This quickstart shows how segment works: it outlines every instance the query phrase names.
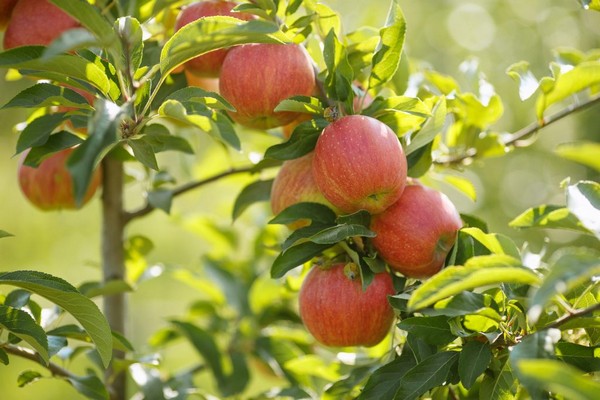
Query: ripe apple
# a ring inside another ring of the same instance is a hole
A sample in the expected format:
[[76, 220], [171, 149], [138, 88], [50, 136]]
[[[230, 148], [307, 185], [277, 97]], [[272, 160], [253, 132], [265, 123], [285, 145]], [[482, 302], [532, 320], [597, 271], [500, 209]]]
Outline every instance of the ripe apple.
[[453, 203], [442, 193], [418, 184], [408, 184], [398, 201], [382, 213], [373, 217], [371, 224], [371, 228], [377, 235], [372, 242], [380, 257], [384, 259], [392, 269], [409, 277], [422, 278], [432, 276], [440, 270], [448, 253], [456, 241], [457, 233], [462, 225], [460, 216]]
[[61, 9], [47, 0], [19, 0], [14, 8], [4, 36], [4, 40], [3, 45], [5, 50], [20, 46], [31, 45], [48, 45], [65, 31], [79, 26], [78, 22]]
[[299, 295], [299, 307], [300, 315], [305, 326], [315, 339], [324, 345], [336, 347], [355, 346], [374, 346], [383, 340], [389, 332], [394, 319], [394, 312], [388, 301], [387, 296], [395, 294], [391, 275], [386, 272], [376, 274], [365, 292], [363, 291], [358, 268], [354, 263], [337, 263], [328, 268], [315, 266], [309, 271], [302, 284]]
[[220, 92], [238, 111], [230, 113], [232, 119], [242, 125], [258, 129], [267, 129], [285, 125], [291, 122], [300, 115], [295, 112], [277, 112], [273, 111], [282, 100], [294, 96], [310, 96], [313, 92], [315, 85], [315, 75], [310, 57], [304, 48], [296, 44], [249, 44], [232, 48], [228, 53], [223, 63], [220, 78]]
[[[55, 153], [43, 160], [37, 168], [33, 168], [23, 164], [27, 151], [23, 154], [20, 160], [18, 168], [18, 179], [21, 190], [27, 199], [34, 205], [43, 210], [77, 209], [73, 188], [72, 178], [66, 166], [67, 160], [74, 148], [70, 148]], [[94, 173], [89, 187], [81, 206], [88, 202], [94, 194], [101, 183], [101, 170], [97, 169]]]
[[189, 86], [193, 86], [198, 87], [205, 90], [214, 92], [219, 93], [219, 79], [217, 78], [204, 77], [196, 75], [186, 68], [184, 71], [188, 85]]
[[341, 118], [327, 126], [317, 140], [313, 165], [313, 174], [318, 187], [326, 198], [343, 212], [351, 213], [364, 209], [373, 214], [380, 213], [399, 199], [406, 184], [407, 172], [407, 161], [401, 145], [395, 133], [385, 124], [371, 117], [360, 115], [349, 115]]
[[[314, 202], [323, 204], [333, 209], [334, 208], [325, 198], [319, 190], [314, 180], [312, 170], [312, 164], [314, 153], [311, 153], [296, 159], [285, 161], [279, 171], [273, 183], [271, 194], [271, 207], [274, 215], [278, 214], [289, 206], [302, 202]], [[308, 222], [301, 220], [289, 225], [290, 229], [296, 229], [308, 225]]]
[[9, 21], [11, 17], [12, 12], [18, 0], [0, 0], [0, 30], [4, 30]]
[[[210, 16], [230, 16], [245, 20], [250, 20], [256, 18], [251, 14], [234, 12], [230, 11], [237, 6], [237, 3], [228, 1], [216, 0], [210, 0], [206, 1], [201, 1], [193, 3], [182, 9], [177, 18], [175, 25], [175, 31], [177, 31], [186, 25], [203, 17]], [[223, 61], [227, 53], [228, 49], [219, 49], [202, 55], [190, 60], [185, 63], [185, 68], [188, 69], [198, 76], [209, 77], [218, 77]]]

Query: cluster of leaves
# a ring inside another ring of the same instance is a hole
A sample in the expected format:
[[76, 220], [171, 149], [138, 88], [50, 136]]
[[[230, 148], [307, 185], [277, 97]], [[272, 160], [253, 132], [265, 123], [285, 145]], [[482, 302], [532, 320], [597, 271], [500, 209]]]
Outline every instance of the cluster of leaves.
[[[508, 73], [518, 81], [522, 100], [537, 94], [537, 123], [512, 135], [493, 130], [503, 111], [502, 103], [473, 60], [466, 61], [463, 69], [471, 90], [465, 92], [454, 78], [412, 64], [402, 50], [407, 26], [397, 1], [392, 1], [386, 24], [382, 29], [364, 28], [345, 34], [338, 13], [313, 0], [260, 0], [237, 7], [261, 18], [247, 23], [230, 17], [211, 17], [191, 23], [174, 34], [168, 21], [176, 1], [119, 2], [106, 12], [84, 0], [51, 0], [81, 22], [82, 28], [67, 32], [48, 47], [30, 46], [0, 52], [0, 65], [48, 82], [36, 83], [3, 106], [33, 109], [18, 139], [17, 154], [31, 148], [25, 163], [33, 166], [50, 153], [79, 144], [69, 163], [78, 197], [82, 198], [94, 168], [105, 156], [142, 164], [146, 173], [148, 206], [128, 214], [127, 222], [155, 208], [169, 212], [173, 198], [190, 187], [174, 187], [172, 177], [158, 165], [156, 154], [165, 150], [194, 153], [183, 131], [203, 130], [227, 149], [242, 150], [239, 130], [224, 113], [234, 108], [218, 94], [187, 86], [173, 71], [190, 58], [213, 49], [247, 43], [305, 43], [318, 68], [323, 93], [316, 97], [294, 97], [281, 103], [277, 110], [306, 112], [314, 118], [297, 126], [289, 140], [264, 149], [263, 161], [242, 171], [256, 172], [311, 152], [326, 121], [323, 116], [331, 105], [352, 114], [357, 82], [374, 97], [373, 103], [360, 112], [387, 123], [399, 136], [408, 157], [409, 175], [432, 185], [447, 183], [474, 199], [474, 186], [454, 169], [474, 157], [500, 156], [541, 127], [596, 101], [600, 72], [600, 58], [597, 52], [557, 51], [551, 77], [536, 79], [522, 62], [511, 67]], [[361, 266], [363, 284], [368, 286], [370, 274], [386, 268], [371, 252], [363, 252], [360, 243], [370, 237], [368, 213], [339, 216], [317, 204], [300, 204], [282, 212], [271, 223], [286, 224], [299, 219], [311, 219], [311, 225], [293, 232], [279, 249], [269, 271], [274, 278], [285, 278], [284, 289], [253, 266], [273, 256], [262, 247], [266, 236], [257, 236], [253, 252], [244, 260], [206, 257], [202, 263], [211, 285], [191, 272], [175, 271], [175, 275], [205, 292], [207, 297], [193, 304], [185, 317], [174, 318], [150, 340], [156, 350], [185, 339], [203, 360], [185, 370], [164, 375], [149, 357], [124, 361], [146, 398], [159, 398], [169, 391], [184, 399], [189, 393], [211, 394], [196, 387], [195, 375], [208, 371], [215, 378], [215, 391], [224, 396], [244, 394], [257, 363], [286, 387], [258, 395], [262, 398], [290, 397], [410, 399], [429, 393], [440, 398], [508, 398], [526, 393], [538, 399], [553, 394], [592, 400], [600, 385], [585, 375], [600, 369], [596, 354], [600, 341], [598, 313], [600, 298], [594, 278], [600, 271], [600, 254], [593, 248], [564, 248], [547, 257], [519, 249], [509, 237], [489, 232], [484, 222], [464, 214], [465, 225], [443, 271], [425, 282], [397, 279], [398, 294], [390, 300], [400, 319], [390, 347], [365, 350], [349, 349], [359, 355], [350, 362], [332, 352], [317, 357], [314, 343], [302, 329], [292, 301], [300, 278], [288, 272], [322, 254], [346, 252]], [[10, 333], [0, 346], [0, 361], [8, 363], [8, 354], [25, 355], [21, 340], [31, 346], [47, 367], [51, 357], [70, 359], [90, 350], [100, 369], [107, 365], [113, 348], [131, 352], [133, 348], [117, 333], [112, 333], [89, 297], [130, 290], [133, 284], [92, 282], [77, 289], [59, 279], [29, 270], [0, 274], [0, 283], [20, 287], [2, 299], [0, 327]], [[515, 228], [569, 229], [599, 239], [600, 186], [593, 181], [565, 183], [565, 205], [543, 205], [527, 210], [510, 223]], [[144, 258], [153, 245], [145, 238], [135, 236], [127, 244], [128, 282], [139, 283], [148, 267]], [[43, 296], [75, 317], [81, 325], [47, 326], [31, 294]], [[94, 371], [81, 376], [51, 368], [89, 398], [105, 398], [109, 395]], [[234, 206], [234, 220], [254, 202], [268, 199], [272, 180], [259, 180], [242, 190]], [[557, 153], [598, 170], [598, 144], [580, 143], [561, 146]], [[555, 115], [548, 110], [576, 96], [578, 102]], [[82, 89], [96, 95], [92, 105], [71, 88]], [[86, 127], [87, 135], [78, 135], [63, 125], [69, 119], [74, 127]], [[23, 385], [42, 376], [36, 371], [22, 374]], [[146, 33], [159, 25], [161, 33], [148, 39]], [[69, 112], [52, 112], [55, 106], [71, 107]]]

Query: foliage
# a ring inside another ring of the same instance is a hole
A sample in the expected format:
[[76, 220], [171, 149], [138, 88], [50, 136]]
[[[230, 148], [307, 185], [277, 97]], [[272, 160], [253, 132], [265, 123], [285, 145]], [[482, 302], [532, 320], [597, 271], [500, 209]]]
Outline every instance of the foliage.
[[[149, 339], [150, 350], [134, 349], [121, 332], [113, 332], [91, 298], [126, 293], [155, 273], [146, 258], [155, 245], [145, 236], [129, 236], [124, 246], [127, 275], [122, 279], [88, 282], [77, 288], [59, 278], [35, 271], [13, 271], [0, 274], [0, 284], [18, 287], [0, 298], [0, 362], [8, 365], [13, 357], [25, 357], [72, 385], [83, 397], [108, 399], [111, 386], [100, 379], [115, 350], [127, 355], [113, 357], [113, 374], [128, 370], [142, 397], [152, 399], [247, 395], [254, 376], [273, 380], [275, 387], [253, 395], [257, 398], [305, 398], [414, 399], [428, 395], [433, 398], [594, 398], [599, 387], [600, 299], [597, 277], [600, 273], [600, 184], [591, 180], [572, 182], [565, 178], [562, 204], [541, 204], [523, 211], [509, 223], [515, 229], [566, 229], [588, 237], [592, 247], [563, 247], [549, 254], [534, 254], [505, 235], [492, 232], [475, 216], [463, 215], [464, 227], [441, 272], [424, 281], [395, 276], [397, 293], [389, 299], [399, 319], [386, 341], [373, 348], [328, 349], [318, 346], [303, 328], [294, 303], [302, 276], [315, 259], [333, 259], [342, 254], [359, 265], [364, 288], [386, 266], [369, 245], [371, 216], [365, 211], [339, 216], [323, 204], [299, 203], [274, 216], [255, 236], [240, 242], [233, 227], [199, 221], [214, 250], [201, 259], [202, 273], [173, 267], [162, 271], [201, 293], [201, 298]], [[113, 159], [142, 169], [147, 203], [137, 210], [123, 210], [125, 225], [157, 209], [169, 213], [174, 197], [235, 174], [259, 175], [232, 201], [234, 221], [252, 205], [269, 199], [273, 171], [284, 161], [310, 153], [333, 108], [352, 113], [358, 82], [375, 100], [360, 112], [388, 124], [397, 134], [408, 156], [409, 176], [428, 182], [444, 182], [473, 198], [477, 193], [464, 172], [472, 160], [506, 155], [545, 126], [599, 102], [600, 52], [559, 49], [550, 65], [551, 75], [537, 79], [526, 62], [517, 62], [506, 71], [516, 82], [521, 100], [535, 98], [535, 123], [509, 135], [494, 128], [504, 112], [503, 102], [476, 65], [472, 71], [478, 85], [464, 90], [458, 80], [412, 62], [403, 48], [408, 25], [397, 0], [392, 0], [385, 27], [344, 33], [337, 12], [313, 0], [255, 1], [237, 6], [261, 18], [247, 22], [231, 17], [207, 17], [173, 33], [172, 19], [179, 1], [119, 1], [104, 9], [102, 1], [51, 0], [82, 23], [76, 34], [68, 31], [49, 46], [27, 46], [0, 52], [0, 66], [37, 81], [2, 107], [31, 109], [30, 117], [20, 128], [16, 154], [31, 148], [26, 161], [33, 166], [50, 153], [79, 144], [69, 162], [77, 198], [82, 200], [96, 165]], [[260, 160], [230, 167], [204, 180], [178, 185], [156, 154], [169, 151], [192, 155], [194, 135], [208, 134], [228, 155], [241, 151], [257, 132], [237, 126], [226, 114], [234, 108], [218, 93], [189, 86], [177, 68], [193, 57], [220, 48], [247, 43], [292, 43], [305, 43], [319, 74], [320, 94], [284, 100], [277, 109], [306, 112], [312, 118], [298, 125], [289, 140], [281, 141], [279, 129], [267, 133], [276, 141], [260, 148]], [[561, 144], [556, 154], [600, 172], [597, 142]], [[197, 353], [197, 363], [178, 371], [163, 369], [155, 353], [183, 343]], [[92, 366], [81, 376], [55, 364], [76, 359], [86, 353]], [[285, 225], [300, 219], [312, 222], [283, 239], [273, 225]], [[26, 370], [19, 376], [18, 386], [28, 385], [45, 376], [36, 370]], [[69, 313], [79, 323], [55, 325], [56, 317]], [[82, 89], [95, 95], [91, 105], [73, 89]], [[57, 305], [43, 308], [36, 295]], [[583, 1], [584, 8], [599, 9], [595, 1]], [[77, 134], [75, 127], [87, 127], [86, 135]], [[0, 238], [11, 241], [9, 232], [0, 231]], [[57, 106], [70, 107], [68, 112], [56, 112]]]

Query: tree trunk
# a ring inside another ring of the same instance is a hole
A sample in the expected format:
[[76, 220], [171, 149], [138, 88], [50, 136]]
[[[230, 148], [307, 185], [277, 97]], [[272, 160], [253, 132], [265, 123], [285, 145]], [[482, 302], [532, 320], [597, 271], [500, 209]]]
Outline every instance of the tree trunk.
[[[123, 166], [121, 162], [107, 157], [102, 161], [103, 173], [102, 214], [102, 265], [104, 282], [116, 280], [123, 280], [125, 276], [124, 247], [123, 193]], [[120, 293], [104, 297], [104, 313], [113, 331], [125, 334], [125, 324], [126, 302], [125, 293]], [[123, 358], [124, 353], [116, 350], [113, 354], [113, 362], [106, 372], [105, 379], [112, 400], [126, 400], [126, 374], [122, 371], [115, 375], [114, 360]]]

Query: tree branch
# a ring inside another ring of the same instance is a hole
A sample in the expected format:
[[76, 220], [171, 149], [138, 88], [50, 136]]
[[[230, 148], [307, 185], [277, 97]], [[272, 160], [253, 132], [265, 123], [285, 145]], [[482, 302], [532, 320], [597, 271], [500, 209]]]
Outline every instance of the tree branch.
[[[597, 95], [584, 102], [578, 104], [574, 104], [538, 121], [532, 123], [513, 133], [510, 138], [503, 143], [506, 146], [511, 146], [520, 147], [518, 142], [532, 135], [541, 129], [556, 122], [557, 122], [573, 113], [583, 110], [599, 103], [600, 103], [600, 95]], [[462, 154], [434, 160], [434, 164], [445, 165], [453, 165], [460, 164], [477, 156], [477, 150], [471, 147]]]
[[[226, 177], [238, 174], [258, 172], [259, 170], [256, 165], [247, 166], [238, 168], [233, 168], [201, 180], [191, 182], [184, 184], [179, 187], [172, 190], [172, 197], [175, 197]], [[148, 202], [145, 206], [135, 211], [125, 213], [124, 219], [125, 225], [132, 220], [146, 215], [155, 210], [155, 207]]]
[[68, 378], [75, 378], [76, 376], [69, 371], [63, 368], [58, 365], [51, 362], [48, 365], [44, 364], [37, 353], [29, 349], [17, 346], [11, 345], [7, 345], [0, 347], [6, 352], [13, 355], [32, 361], [42, 366], [51, 372], [53, 376], [58, 376]]
[[580, 317], [598, 310], [600, 310], [600, 303], [595, 304], [595, 305], [566, 314], [545, 326], [539, 330], [544, 330], [553, 328], [557, 328], [562, 325], [573, 319]]

